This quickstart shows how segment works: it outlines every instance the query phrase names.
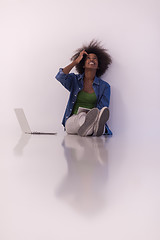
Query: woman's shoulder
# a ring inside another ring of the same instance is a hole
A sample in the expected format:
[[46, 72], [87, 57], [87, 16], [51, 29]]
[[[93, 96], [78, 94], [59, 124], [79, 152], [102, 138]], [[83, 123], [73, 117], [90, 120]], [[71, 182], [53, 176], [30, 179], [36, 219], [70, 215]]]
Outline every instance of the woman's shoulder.
[[110, 84], [101, 78], [99, 77], [97, 77], [99, 81], [100, 84], [106, 87], [110, 87]]
[[69, 75], [73, 77], [78, 80], [82, 78], [82, 74], [74, 73], [75, 72], [71, 72], [67, 75]]

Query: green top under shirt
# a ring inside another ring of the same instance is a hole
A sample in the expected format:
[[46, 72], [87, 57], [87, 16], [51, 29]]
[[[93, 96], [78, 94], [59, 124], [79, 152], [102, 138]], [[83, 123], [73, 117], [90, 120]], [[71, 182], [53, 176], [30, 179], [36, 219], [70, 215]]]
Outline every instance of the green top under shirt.
[[77, 96], [77, 99], [74, 105], [72, 112], [72, 114], [76, 114], [78, 110], [79, 107], [87, 108], [91, 109], [95, 107], [96, 105], [97, 100], [95, 92], [91, 93], [88, 93], [82, 90], [82, 91], [79, 92]]

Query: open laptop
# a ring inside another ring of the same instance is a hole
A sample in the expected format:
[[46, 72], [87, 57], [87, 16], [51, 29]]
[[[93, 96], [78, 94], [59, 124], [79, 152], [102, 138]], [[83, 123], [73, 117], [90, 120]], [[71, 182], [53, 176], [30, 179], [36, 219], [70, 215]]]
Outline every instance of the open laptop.
[[29, 125], [26, 117], [22, 108], [18, 108], [14, 109], [15, 111], [15, 113], [21, 128], [23, 133], [28, 134], [39, 134], [50, 135], [54, 135], [58, 133], [54, 132], [32, 132]]

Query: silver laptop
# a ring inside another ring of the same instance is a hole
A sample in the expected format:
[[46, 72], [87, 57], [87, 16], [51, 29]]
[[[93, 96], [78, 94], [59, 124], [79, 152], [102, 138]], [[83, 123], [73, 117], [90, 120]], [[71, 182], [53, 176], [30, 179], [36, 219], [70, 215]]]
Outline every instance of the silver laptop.
[[54, 132], [32, 132], [29, 125], [26, 117], [22, 108], [18, 108], [14, 109], [19, 123], [22, 130], [22, 132], [24, 132], [26, 134], [39, 134], [50, 135], [54, 135], [58, 133]]

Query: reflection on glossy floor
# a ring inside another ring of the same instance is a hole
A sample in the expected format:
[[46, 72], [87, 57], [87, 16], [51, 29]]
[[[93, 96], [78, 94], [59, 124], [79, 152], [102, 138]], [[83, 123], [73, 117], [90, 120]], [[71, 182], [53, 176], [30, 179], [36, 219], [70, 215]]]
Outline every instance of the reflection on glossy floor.
[[9, 134], [3, 136], [3, 140], [1, 152], [1, 203], [0, 208], [1, 212], [0, 221], [1, 228], [0, 237], [1, 240], [40, 240], [48, 239], [63, 240], [65, 239], [70, 240], [90, 239], [113, 240], [143, 240], [160, 240], [160, 234], [159, 228], [160, 218], [160, 195], [159, 191], [160, 187], [160, 178], [159, 171], [160, 169], [158, 140], [148, 139], [144, 140], [140, 139], [119, 138], [115, 136], [109, 138], [105, 137], [82, 137], [70, 135], [60, 131], [56, 136], [39, 136], [21, 135], [20, 140], [18, 134], [13, 135]]

